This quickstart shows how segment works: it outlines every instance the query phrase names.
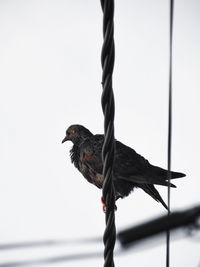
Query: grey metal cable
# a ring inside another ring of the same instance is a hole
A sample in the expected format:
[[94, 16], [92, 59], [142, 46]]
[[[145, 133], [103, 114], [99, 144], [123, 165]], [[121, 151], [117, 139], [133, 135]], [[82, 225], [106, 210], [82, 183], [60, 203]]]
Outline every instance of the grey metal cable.
[[[168, 118], [168, 215], [170, 215], [170, 192], [171, 168], [171, 153], [172, 133], [172, 54], [173, 34], [173, 23], [174, 5], [174, 1], [172, 0], [170, 0], [170, 29], [169, 52], [169, 95]], [[168, 229], [166, 237], [166, 267], [169, 267], [170, 265], [170, 232]]]

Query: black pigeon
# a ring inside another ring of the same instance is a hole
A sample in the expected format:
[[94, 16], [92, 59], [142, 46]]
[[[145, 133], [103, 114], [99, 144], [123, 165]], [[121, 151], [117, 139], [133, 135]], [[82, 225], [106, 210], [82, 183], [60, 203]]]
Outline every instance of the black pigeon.
[[[116, 144], [115, 157], [113, 169], [113, 182], [115, 190], [115, 195], [116, 199], [126, 197], [136, 186], [142, 189], [154, 199], [159, 202], [167, 209], [169, 209], [154, 186], [154, 184], [168, 186], [167, 177], [167, 170], [152, 165], [142, 156], [136, 153], [136, 151], [116, 140]], [[103, 169], [102, 158], [102, 148], [104, 140], [104, 135], [99, 135], [101, 134], [94, 135], [87, 129], [83, 126], [79, 125], [71, 125], [66, 132], [66, 136], [63, 140], [62, 143], [69, 140], [73, 142], [73, 146], [70, 152], [71, 160], [75, 166], [89, 182], [97, 186], [98, 188], [102, 188], [103, 181], [103, 177], [102, 173]], [[186, 175], [185, 174], [177, 172], [171, 172], [171, 179], [183, 177]], [[170, 184], [172, 188], [177, 186]]]

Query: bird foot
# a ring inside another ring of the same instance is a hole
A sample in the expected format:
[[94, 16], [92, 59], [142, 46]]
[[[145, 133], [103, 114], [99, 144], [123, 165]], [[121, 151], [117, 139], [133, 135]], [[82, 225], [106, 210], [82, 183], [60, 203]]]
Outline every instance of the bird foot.
[[[105, 214], [106, 212], [106, 205], [103, 201], [103, 195], [101, 198], [102, 205], [102, 209]], [[115, 204], [115, 212], [117, 210], [117, 206]], [[117, 200], [116, 196], [115, 199], [116, 200]]]

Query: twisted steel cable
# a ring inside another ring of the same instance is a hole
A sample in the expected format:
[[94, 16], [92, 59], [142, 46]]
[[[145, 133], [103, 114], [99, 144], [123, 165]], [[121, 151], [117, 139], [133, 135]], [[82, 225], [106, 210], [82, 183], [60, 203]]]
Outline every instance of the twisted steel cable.
[[103, 167], [103, 175], [104, 179], [103, 188], [103, 201], [106, 205], [106, 212], [105, 217], [106, 223], [106, 227], [103, 238], [105, 247], [104, 252], [104, 267], [114, 267], [113, 253], [116, 239], [115, 214], [115, 195], [112, 178], [112, 173], [114, 158], [115, 147], [114, 130], [114, 98], [112, 84], [112, 77], [114, 65], [114, 59], [115, 55], [114, 46], [114, 0], [101, 0], [101, 4], [103, 12], [103, 35], [104, 39], [102, 48], [101, 61], [103, 71], [102, 76], [102, 85], [103, 89], [102, 98], [102, 107], [104, 115], [104, 143], [102, 151]]

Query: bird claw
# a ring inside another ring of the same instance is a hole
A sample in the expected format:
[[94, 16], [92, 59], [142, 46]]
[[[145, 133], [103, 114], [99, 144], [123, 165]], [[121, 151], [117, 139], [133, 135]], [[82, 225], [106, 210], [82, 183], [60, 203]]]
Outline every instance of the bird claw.
[[107, 205], [103, 204], [102, 209], [105, 214], [106, 212], [106, 206]]
[[[107, 208], [105, 203], [103, 201], [103, 195], [101, 198], [102, 205], [102, 209], [105, 214], [106, 212], [106, 208]], [[115, 212], [117, 210], [117, 206], [115, 204]]]

